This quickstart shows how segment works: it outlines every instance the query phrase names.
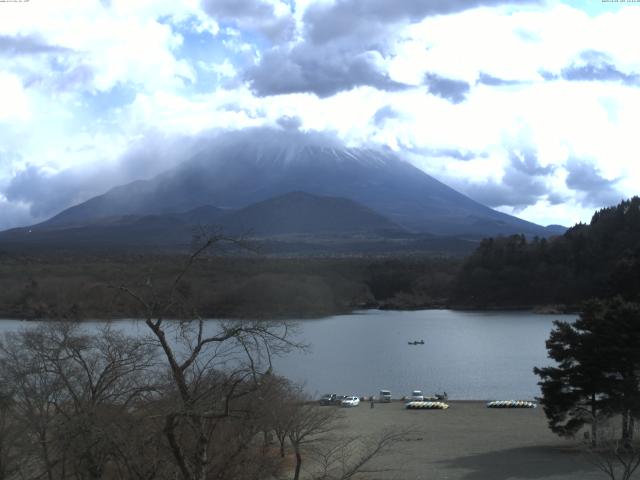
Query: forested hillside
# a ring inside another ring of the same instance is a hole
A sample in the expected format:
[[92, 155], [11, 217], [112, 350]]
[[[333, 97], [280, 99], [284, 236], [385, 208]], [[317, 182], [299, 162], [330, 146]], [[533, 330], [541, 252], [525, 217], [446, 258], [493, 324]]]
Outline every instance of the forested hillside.
[[[640, 197], [635, 197], [618, 205], [595, 212], [590, 224], [577, 224], [560, 237], [528, 239], [521, 235], [485, 239], [471, 256], [462, 262], [458, 257], [417, 256], [345, 257], [317, 257], [213, 256], [204, 258], [193, 268], [186, 285], [199, 313], [211, 317], [284, 317], [322, 316], [364, 308], [409, 309], [422, 308], [526, 308], [563, 305], [574, 311], [587, 298], [620, 295], [629, 300], [640, 300]], [[55, 252], [34, 256], [0, 252], [0, 318], [110, 318], [138, 316], [140, 312], [110, 287], [129, 283], [144, 284], [152, 279], [157, 287], [184, 263], [181, 255], [139, 254], [84, 255]]]
[[[388, 308], [397, 309], [439, 307], [446, 305], [452, 283], [460, 264], [460, 259], [422, 256], [387, 257], [273, 258], [247, 255], [243, 257], [229, 256], [208, 256], [200, 259], [183, 282], [183, 293], [201, 315], [208, 317], [232, 317], [257, 318], [323, 316], [364, 308]], [[185, 258], [179, 255], [163, 255], [113, 254], [108, 256], [53, 253], [31, 256], [14, 255], [0, 252], [0, 318], [64, 318], [73, 319], [138, 317], [144, 314], [135, 304], [118, 293], [117, 285], [152, 285], [161, 292], [170, 287], [170, 279], [184, 266]]]
[[552, 304], [576, 305], [590, 297], [605, 297], [620, 295], [629, 300], [638, 300], [640, 293], [640, 197], [634, 197], [615, 206], [596, 211], [589, 224], [578, 224], [571, 228], [563, 235], [548, 240], [535, 238], [529, 242], [523, 235], [485, 239], [465, 262], [456, 281], [452, 301], [456, 305], [479, 307], [522, 307]]

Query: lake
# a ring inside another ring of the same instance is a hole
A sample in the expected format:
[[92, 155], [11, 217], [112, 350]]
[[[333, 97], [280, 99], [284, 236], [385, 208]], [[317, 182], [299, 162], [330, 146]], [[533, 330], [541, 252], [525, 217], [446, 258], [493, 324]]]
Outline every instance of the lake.
[[[390, 389], [395, 397], [409, 394], [412, 389], [421, 389], [426, 394], [447, 392], [450, 399], [532, 399], [540, 394], [536, 377], [532, 371], [533, 367], [552, 364], [546, 355], [545, 343], [555, 319], [573, 321], [576, 315], [544, 315], [527, 312], [478, 312], [445, 310], [393, 311], [368, 310], [349, 314], [299, 322], [299, 340], [311, 345], [308, 352], [295, 352], [274, 361], [275, 372], [305, 384], [306, 391], [315, 395], [331, 392], [361, 395], [377, 394], [380, 389]], [[14, 320], [0, 320], [0, 334], [34, 324]], [[144, 325], [132, 320], [123, 320], [115, 323], [130, 333], [145, 332]], [[422, 340], [424, 345], [408, 345], [408, 341]], [[100, 322], [87, 322], [87, 327], [97, 326]]]
[[[533, 367], [552, 364], [547, 357], [545, 345], [554, 319], [574, 321], [575, 315], [544, 315], [527, 312], [478, 312], [443, 310], [403, 311], [384, 311], [371, 310], [348, 315], [337, 316], [316, 320], [306, 320], [301, 323], [302, 337], [312, 344], [310, 354], [295, 353], [276, 362], [277, 369], [287, 377], [306, 382], [307, 390], [314, 393], [335, 392], [349, 394], [369, 395], [383, 389], [390, 389], [394, 396], [408, 395], [412, 389], [421, 389], [427, 394], [447, 392], [451, 399], [531, 399], [540, 394], [536, 376], [532, 372]], [[408, 341], [422, 340], [424, 345], [408, 345]]]

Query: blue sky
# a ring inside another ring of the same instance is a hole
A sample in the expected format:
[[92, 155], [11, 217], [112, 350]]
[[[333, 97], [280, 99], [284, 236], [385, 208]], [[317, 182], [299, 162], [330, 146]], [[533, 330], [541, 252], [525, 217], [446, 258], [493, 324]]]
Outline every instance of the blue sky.
[[188, 158], [198, 140], [220, 131], [257, 126], [281, 127], [287, 117], [303, 131], [325, 131], [337, 136], [350, 146], [387, 146], [426, 172], [475, 199], [497, 209], [541, 224], [587, 222], [594, 210], [637, 194], [640, 110], [640, 50], [640, 5], [634, 2], [457, 0], [452, 2], [403, 0], [138, 0], [32, 0], [26, 3], [0, 3], [0, 229], [37, 222], [121, 183], [154, 175]]
[[564, 3], [577, 9], [583, 10], [591, 16], [597, 16], [606, 13], [617, 12], [622, 9], [631, 5], [632, 7], [634, 2], [593, 0], [566, 0]]

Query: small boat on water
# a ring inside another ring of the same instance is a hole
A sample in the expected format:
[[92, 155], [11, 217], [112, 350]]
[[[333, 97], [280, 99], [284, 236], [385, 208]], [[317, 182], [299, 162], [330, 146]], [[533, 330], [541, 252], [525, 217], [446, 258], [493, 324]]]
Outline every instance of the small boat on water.
[[413, 341], [408, 341], [408, 344], [411, 345], [424, 345], [424, 343], [425, 343], [423, 339], [419, 340]]

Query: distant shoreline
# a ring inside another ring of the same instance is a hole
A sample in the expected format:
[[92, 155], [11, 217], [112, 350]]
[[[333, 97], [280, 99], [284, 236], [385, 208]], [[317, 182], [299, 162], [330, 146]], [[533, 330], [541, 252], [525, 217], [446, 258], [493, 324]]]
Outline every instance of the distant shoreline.
[[[250, 321], [254, 320], [263, 321], [297, 321], [314, 320], [331, 317], [351, 315], [369, 311], [385, 311], [392, 312], [446, 310], [465, 312], [527, 312], [542, 315], [565, 315], [578, 314], [579, 308], [569, 308], [563, 305], [553, 306], [548, 305], [533, 307], [520, 306], [488, 307], [481, 308], [464, 306], [452, 307], [439, 305], [433, 307], [419, 306], [411, 308], [388, 308], [382, 307], [359, 308], [314, 314], [293, 313], [288, 315], [274, 316], [227, 316], [201, 314], [204, 320], [216, 320], [223, 319], [243, 321]], [[44, 317], [35, 317], [29, 318], [9, 313], [0, 313], [0, 321], [22, 321], [26, 322], [67, 321], [87, 322], [98, 321], [104, 322], [133, 320], [144, 321], [145, 317], [131, 315], [85, 318], [79, 319]], [[174, 318], [178, 320], [187, 318]]]

